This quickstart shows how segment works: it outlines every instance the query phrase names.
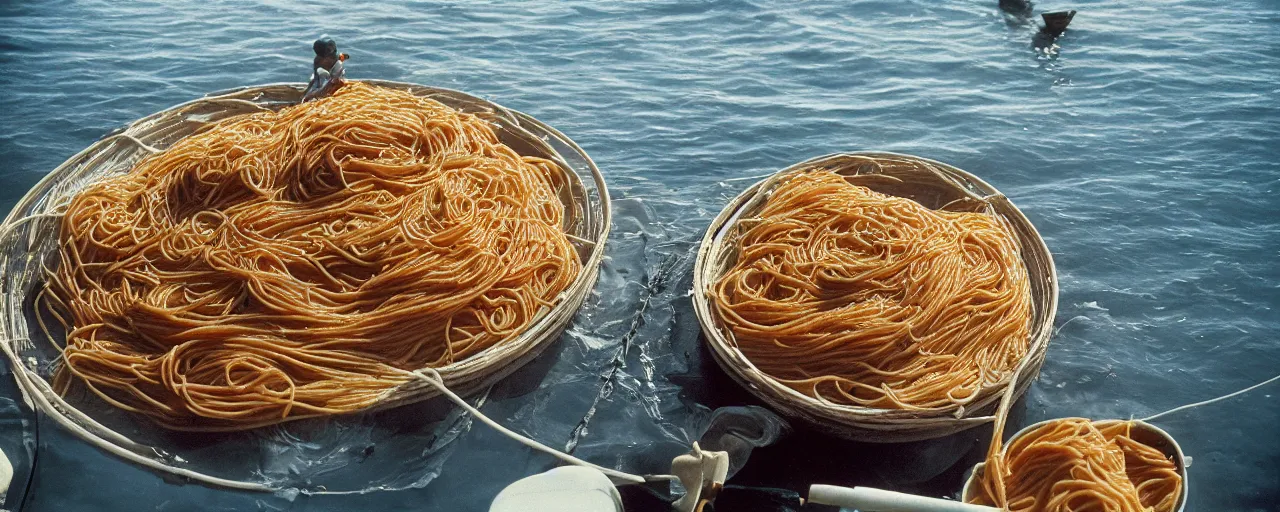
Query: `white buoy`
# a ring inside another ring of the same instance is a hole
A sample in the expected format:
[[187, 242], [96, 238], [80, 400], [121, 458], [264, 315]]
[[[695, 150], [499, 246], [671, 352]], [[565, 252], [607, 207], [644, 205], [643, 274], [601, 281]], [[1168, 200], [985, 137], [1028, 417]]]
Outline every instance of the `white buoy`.
[[593, 468], [578, 466], [564, 466], [519, 480], [506, 487], [492, 502], [489, 511], [496, 512], [623, 512], [620, 495], [611, 480], [603, 473]]
[[0, 503], [4, 503], [3, 497], [7, 495], [7, 492], [12, 481], [14, 471], [13, 467], [6, 454], [1, 448], [0, 451]]

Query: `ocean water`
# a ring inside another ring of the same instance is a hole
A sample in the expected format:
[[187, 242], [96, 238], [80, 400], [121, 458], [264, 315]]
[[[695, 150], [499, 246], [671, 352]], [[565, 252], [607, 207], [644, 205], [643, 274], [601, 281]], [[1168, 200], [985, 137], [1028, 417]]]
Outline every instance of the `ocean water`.
[[[555, 349], [488, 395], [483, 410], [506, 425], [599, 463], [636, 471], [658, 471], [696, 435], [713, 407], [754, 403], [723, 376], [701, 347], [688, 295], [693, 251], [711, 216], [755, 178], [816, 155], [847, 150], [890, 150], [938, 159], [977, 174], [1012, 198], [1039, 229], [1056, 257], [1062, 300], [1046, 364], [1017, 418], [1022, 424], [1060, 416], [1134, 418], [1227, 393], [1280, 373], [1280, 79], [1280, 6], [1271, 1], [1041, 1], [1037, 10], [1078, 9], [1072, 28], [1052, 48], [1033, 49], [1034, 25], [1003, 16], [991, 1], [764, 2], [759, 1], [527, 2], [424, 2], [390, 5], [326, 2], [305, 6], [283, 1], [88, 2], [8, 0], [0, 5], [0, 203], [5, 211], [48, 171], [104, 134], [138, 118], [212, 91], [245, 85], [307, 80], [311, 40], [327, 32], [350, 57], [347, 76], [414, 82], [464, 90], [530, 114], [571, 136], [597, 161], [611, 188], [615, 215], [608, 256], [594, 295]], [[291, 448], [305, 453], [225, 451], [212, 441], [191, 454], [247, 460], [245, 478], [366, 492], [338, 497], [235, 492], [165, 479], [94, 449], [24, 408], [6, 366], [0, 384], [0, 444], [18, 472], [4, 507], [29, 511], [240, 510], [482, 510], [505, 484], [555, 464], [457, 416], [416, 408], [390, 418], [343, 419], [304, 428], [357, 433], [379, 451], [367, 461], [332, 452], [321, 434]], [[1192, 458], [1189, 511], [1280, 510], [1280, 386], [1158, 420]], [[743, 483], [797, 488], [807, 482], [873, 485], [941, 496], [958, 494], [962, 471], [981, 450], [981, 433], [924, 459], [890, 447], [841, 444], [801, 431], [776, 447], [757, 450], [737, 479]], [[620, 365], [613, 364], [623, 342], [631, 345]]]

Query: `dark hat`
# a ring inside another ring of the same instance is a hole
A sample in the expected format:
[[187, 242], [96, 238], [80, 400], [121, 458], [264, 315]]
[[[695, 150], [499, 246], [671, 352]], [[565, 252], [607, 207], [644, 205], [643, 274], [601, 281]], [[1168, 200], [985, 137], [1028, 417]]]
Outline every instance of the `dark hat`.
[[337, 44], [332, 38], [325, 36], [318, 39], [313, 43], [313, 50], [317, 56], [331, 56], [337, 54]]

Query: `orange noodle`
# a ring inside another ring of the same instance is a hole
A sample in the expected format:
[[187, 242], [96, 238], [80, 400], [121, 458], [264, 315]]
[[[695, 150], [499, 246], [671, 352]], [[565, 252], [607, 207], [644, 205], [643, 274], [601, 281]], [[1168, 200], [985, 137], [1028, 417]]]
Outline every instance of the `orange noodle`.
[[516, 336], [576, 278], [582, 265], [562, 226], [564, 207], [558, 195], [567, 182], [566, 171], [552, 161], [520, 155], [500, 142], [493, 128], [482, 119], [410, 93], [351, 82], [332, 97], [283, 109], [227, 119], [142, 160], [125, 174], [94, 182], [74, 197], [61, 223], [59, 260], [41, 297], [68, 330], [55, 383], [61, 392], [79, 382], [114, 406], [146, 415], [169, 428], [203, 430], [248, 428], [295, 418], [350, 412], [371, 406], [413, 378], [408, 371], [460, 362]]
[[1084, 511], [1130, 512], [1172, 512], [1181, 493], [1182, 480], [1175, 463], [1157, 449], [1131, 438], [1132, 423], [1124, 421], [1096, 422], [1080, 418], [1067, 418], [1049, 422], [1014, 440], [1003, 454], [995, 442], [982, 477], [980, 491], [971, 501], [975, 503], [1000, 506], [1015, 512], [1061, 512]]
[[878, 408], [922, 410], [961, 406], [979, 398], [1012, 372], [1028, 350], [1031, 304], [1028, 276], [1011, 229], [1001, 218], [984, 213], [932, 210], [908, 199], [886, 195], [852, 184], [834, 172], [819, 170], [784, 177], [756, 217], [739, 221], [746, 228], [737, 243], [738, 261], [714, 286], [714, 307], [731, 332], [737, 347], [758, 369], [799, 392], [831, 402]]

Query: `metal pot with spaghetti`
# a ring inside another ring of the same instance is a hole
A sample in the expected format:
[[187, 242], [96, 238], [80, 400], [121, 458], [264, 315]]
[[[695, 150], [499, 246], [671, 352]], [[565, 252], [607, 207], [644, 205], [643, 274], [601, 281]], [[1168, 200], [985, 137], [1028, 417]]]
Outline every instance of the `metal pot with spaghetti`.
[[1022, 393], [1042, 365], [1056, 307], [1057, 285], [1051, 255], [1032, 225], [1006, 197], [976, 177], [948, 165], [917, 157], [887, 153], [850, 153], [825, 156], [794, 165], [758, 183], [735, 198], [713, 222], [703, 240], [695, 270], [695, 308], [713, 355], [727, 373], [776, 409], [841, 437], [874, 442], [897, 442], [937, 438], [988, 422], [1002, 391], [1011, 385]]
[[[294, 83], [246, 88], [209, 96], [139, 120], [66, 161], [19, 202], [4, 224], [4, 350], [13, 362], [18, 382], [32, 402], [73, 432], [119, 455], [154, 468], [173, 470], [159, 453], [98, 420], [125, 410], [173, 431], [239, 431], [298, 419], [385, 408], [436, 396], [444, 384], [461, 394], [487, 387], [531, 360], [560, 335], [594, 285], [609, 225], [609, 199], [601, 174], [585, 153], [563, 134], [523, 114], [460, 92], [395, 82], [347, 81], [334, 72], [321, 95]], [[433, 384], [417, 373], [426, 368], [442, 382]]]
[[1177, 442], [1163, 430], [1144, 421], [1106, 420], [1096, 421], [1080, 418], [1060, 418], [1033, 424], [1016, 433], [1003, 448], [997, 441], [987, 462], [977, 466], [965, 486], [962, 499], [968, 503], [998, 506], [1014, 512], [1062, 512], [1100, 507], [1121, 512], [1180, 512], [1185, 505], [1187, 493], [1186, 479], [1188, 462]]
[[1150, 422], [1175, 413], [1224, 401], [1279, 381], [1280, 376], [1274, 376], [1249, 387], [1210, 399], [1183, 405], [1140, 419], [1115, 419], [1057, 418], [1033, 424], [1014, 434], [1007, 443], [1001, 442], [1014, 397], [1010, 393], [1002, 398], [985, 461], [974, 466], [960, 496], [965, 503], [996, 506], [1013, 512], [1068, 512], [1078, 510], [1103, 510], [1119, 512], [1183, 512], [1189, 497], [1188, 470], [1192, 460], [1170, 434]]

